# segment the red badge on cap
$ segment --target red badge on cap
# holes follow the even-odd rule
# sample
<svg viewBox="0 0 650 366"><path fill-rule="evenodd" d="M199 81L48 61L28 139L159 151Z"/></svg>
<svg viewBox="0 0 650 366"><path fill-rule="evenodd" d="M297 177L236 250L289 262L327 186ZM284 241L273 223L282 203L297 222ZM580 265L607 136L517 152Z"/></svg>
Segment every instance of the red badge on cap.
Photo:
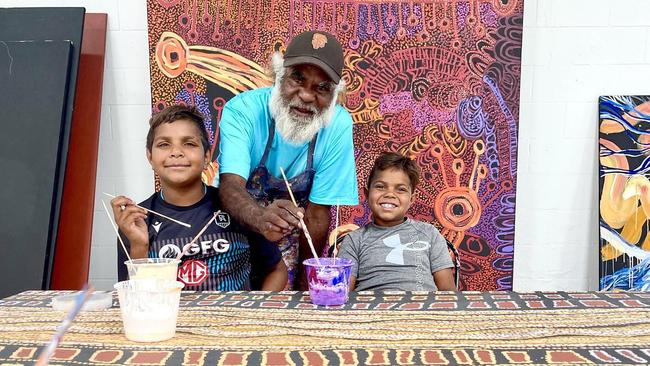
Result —
<svg viewBox="0 0 650 366"><path fill-rule="evenodd" d="M188 286L197 286L201 284L206 280L208 273L207 266L203 261L199 260L190 260L183 263L183 265L179 268L178 275L179 280Z"/></svg>
<svg viewBox="0 0 650 366"><path fill-rule="evenodd" d="M327 38L325 35L318 33L314 33L313 37L312 38L312 48L317 49L325 47L325 46L327 42Z"/></svg>

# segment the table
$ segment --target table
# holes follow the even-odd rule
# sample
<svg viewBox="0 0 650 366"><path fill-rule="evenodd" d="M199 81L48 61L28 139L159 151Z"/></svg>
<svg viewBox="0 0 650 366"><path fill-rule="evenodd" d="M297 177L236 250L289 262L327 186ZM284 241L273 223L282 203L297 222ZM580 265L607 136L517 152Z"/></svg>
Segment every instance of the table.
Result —
<svg viewBox="0 0 650 366"><path fill-rule="evenodd" d="M294 365L363 364L374 365L552 363L650 363L650 293L584 293L441 292L437 293L371 292L352 293L348 305L328 308L312 306L306 293L296 292L269 293L261 292L183 292L176 336L171 340L154 344L129 342L123 335L117 299L112 308L101 312L82 312L64 338L51 364L81 365L108 364L230 365L253 364ZM32 364L64 315L49 308L50 299L63 291L28 291L0 300L0 363Z"/></svg>

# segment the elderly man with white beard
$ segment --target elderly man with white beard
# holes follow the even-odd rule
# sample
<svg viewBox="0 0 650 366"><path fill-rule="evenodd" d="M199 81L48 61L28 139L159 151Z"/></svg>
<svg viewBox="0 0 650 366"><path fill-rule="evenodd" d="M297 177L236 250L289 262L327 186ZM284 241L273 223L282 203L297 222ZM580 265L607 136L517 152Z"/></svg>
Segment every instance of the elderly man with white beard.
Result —
<svg viewBox="0 0 650 366"><path fill-rule="evenodd" d="M330 206L335 204L348 205L359 204L353 146L351 116L338 102L345 89L345 84L341 77L343 66L343 49L334 36L322 31L308 31L293 37L283 56L277 53L271 58L275 80L273 87L257 89L239 94L224 106L220 123L220 153L219 158L220 198L225 209L238 222L243 224L256 235L251 252L252 272L251 277L253 289L262 287L258 279L263 279L267 289L270 282L278 284L276 289L307 289L301 262L312 256L297 218L303 217L317 251L320 255L325 244L330 223ZM283 277L265 276L278 254L278 247L288 271L275 271ZM299 208L293 205L281 174L281 167L285 171Z"/></svg>

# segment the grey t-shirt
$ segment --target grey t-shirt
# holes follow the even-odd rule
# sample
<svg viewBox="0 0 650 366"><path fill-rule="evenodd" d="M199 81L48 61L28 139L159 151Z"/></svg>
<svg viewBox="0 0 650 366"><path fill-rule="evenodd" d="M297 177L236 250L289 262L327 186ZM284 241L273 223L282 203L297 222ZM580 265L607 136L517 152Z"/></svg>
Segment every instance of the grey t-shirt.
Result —
<svg viewBox="0 0 650 366"><path fill-rule="evenodd" d="M353 259L355 263L352 270L352 275L356 277L356 291L371 290L437 291L431 273L454 266L448 251L445 239L433 225L415 220L407 219L404 223L391 227L381 227L371 223L357 230L350 233L344 238L339 251L339 257Z"/></svg>

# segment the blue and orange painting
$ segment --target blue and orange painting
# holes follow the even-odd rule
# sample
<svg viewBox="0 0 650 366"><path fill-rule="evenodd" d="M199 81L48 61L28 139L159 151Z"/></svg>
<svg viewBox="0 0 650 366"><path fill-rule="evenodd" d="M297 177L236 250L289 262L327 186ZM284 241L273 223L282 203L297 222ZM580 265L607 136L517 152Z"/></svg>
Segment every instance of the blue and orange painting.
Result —
<svg viewBox="0 0 650 366"><path fill-rule="evenodd" d="M650 174L650 96L602 96L599 102L599 138L600 240L600 290L625 290L650 291L650 182L648 178Z"/></svg>

